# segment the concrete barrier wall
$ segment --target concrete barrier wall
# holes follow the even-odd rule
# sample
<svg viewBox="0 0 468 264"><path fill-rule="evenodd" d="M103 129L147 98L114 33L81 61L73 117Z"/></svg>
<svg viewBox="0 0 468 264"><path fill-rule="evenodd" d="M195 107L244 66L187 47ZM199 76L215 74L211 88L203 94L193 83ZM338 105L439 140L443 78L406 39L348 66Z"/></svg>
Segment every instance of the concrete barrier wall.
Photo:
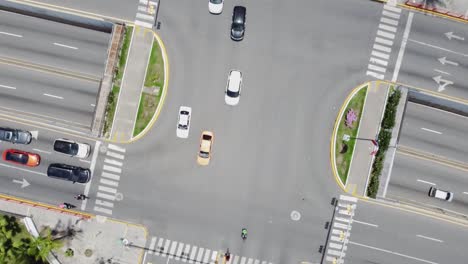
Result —
<svg viewBox="0 0 468 264"><path fill-rule="evenodd" d="M21 4L4 0L0 0L0 10L8 11L30 16L49 20L70 25L76 26L107 33L111 33L113 24L112 22L84 17L79 16L71 14L59 12L38 7Z"/></svg>
<svg viewBox="0 0 468 264"><path fill-rule="evenodd" d="M468 105L458 102L443 98L434 96L414 89L409 89L408 96L408 101L416 103L429 106L457 114L468 117Z"/></svg>

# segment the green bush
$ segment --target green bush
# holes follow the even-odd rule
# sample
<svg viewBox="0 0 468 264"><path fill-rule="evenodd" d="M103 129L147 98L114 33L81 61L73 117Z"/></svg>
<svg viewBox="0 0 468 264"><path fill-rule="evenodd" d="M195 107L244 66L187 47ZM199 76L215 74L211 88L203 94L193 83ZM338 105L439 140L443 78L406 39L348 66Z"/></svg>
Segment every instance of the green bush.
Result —
<svg viewBox="0 0 468 264"><path fill-rule="evenodd" d="M382 122L382 128L387 129L391 129L394 127L397 107L401 96L401 92L399 90L395 90L390 96L387 102L387 103Z"/></svg>
<svg viewBox="0 0 468 264"><path fill-rule="evenodd" d="M385 130L381 130L378 137L379 151L380 152L386 152L389 146L392 135L393 134L389 131Z"/></svg>
<svg viewBox="0 0 468 264"><path fill-rule="evenodd" d="M367 192L367 196L371 197L372 198L376 198L376 196L378 192L379 182L379 178L378 176L372 175L369 182Z"/></svg>

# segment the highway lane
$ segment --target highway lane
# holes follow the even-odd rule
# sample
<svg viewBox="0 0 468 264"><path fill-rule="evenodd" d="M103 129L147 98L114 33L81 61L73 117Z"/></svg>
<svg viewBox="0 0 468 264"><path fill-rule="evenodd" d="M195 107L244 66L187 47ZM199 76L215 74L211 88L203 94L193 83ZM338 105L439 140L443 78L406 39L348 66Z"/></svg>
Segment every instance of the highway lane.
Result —
<svg viewBox="0 0 468 264"><path fill-rule="evenodd" d="M331 218L330 198L339 191L330 171L328 153L330 136L337 111L350 88L364 81L369 54L382 6L374 3L355 1L351 3L336 1L317 2L299 1L293 5L280 1L238 2L247 6L247 26L245 40L233 43L229 37L229 27L234 3L226 2L223 14L219 16L209 15L206 3L192 2L168 1L161 4L159 15L162 25L160 33L167 49L171 66L171 75L169 91L163 110L155 126L144 138L128 146L118 189L123 195L123 200L114 203L111 216L145 224L150 228L150 236L161 236L173 240L209 248L229 247L231 251L278 263L317 262L321 257L318 248L327 239L323 224ZM229 69L240 69L244 78L242 94L238 107L228 107L224 102L224 90ZM212 160L208 167L200 167L195 163L201 130L212 130L215 135ZM176 138L177 111L180 105L190 105L193 110L190 135L186 141ZM249 229L249 238L244 247L240 238L240 230L244 225ZM290 218L294 209L301 213L301 219L297 222ZM276 23L280 17L287 17L287 23ZM323 20L329 21L324 28Z"/></svg>
<svg viewBox="0 0 468 264"><path fill-rule="evenodd" d="M0 110L14 117L18 113L25 117L36 117L54 121L57 125L62 124L84 128L90 128L94 112L94 107L99 87L99 83L67 77L50 73L37 71L10 65L0 64Z"/></svg>
<svg viewBox="0 0 468 264"><path fill-rule="evenodd" d="M420 159L402 154L397 154L395 160L390 181L388 187L386 197L391 199L414 202L417 204L422 204L437 208L441 208L445 210L452 211L462 214L468 215L468 183L466 177L466 171L439 164L429 161ZM454 197L452 202L448 202L427 196L430 186L434 186L443 190L454 192Z"/></svg>
<svg viewBox="0 0 468 264"><path fill-rule="evenodd" d="M345 263L359 264L364 263L400 263L417 264L430 263L434 264L453 263L464 263L466 258L465 247L468 235L468 230L464 227L448 222L422 215L364 202L360 202L356 210L346 253Z"/></svg>
<svg viewBox="0 0 468 264"><path fill-rule="evenodd" d="M107 51L110 38L110 34L100 32L41 19L3 11L0 11L0 56L7 57L68 71L81 73L101 78L103 74L107 57Z"/></svg>
<svg viewBox="0 0 468 264"><path fill-rule="evenodd" d="M64 134L63 132L45 129L32 126L4 120L0 120L0 127L7 127L37 132L37 138L27 145L17 144L13 144L6 142L0 142L0 152L2 153L7 149L17 149L34 153L39 154L41 158L40 166L34 167L23 166L0 160L0 179L1 193L54 205L67 201L73 204L78 205L77 201L73 201L73 196L80 193L84 193L86 188L88 191L90 187L83 184L69 182L50 178L46 175L49 164L54 163L63 163L91 169L96 165L92 164L94 158L95 162L99 159L92 157L100 153L94 150L97 145L95 141ZM82 159L58 153L53 150L53 142L59 138L67 138L91 145L91 153L89 157ZM21 189L21 182L24 178L30 185Z"/></svg>
<svg viewBox="0 0 468 264"><path fill-rule="evenodd" d="M465 42L468 35L468 31L464 24L445 19L440 19L415 13L410 29L399 74L397 81L403 83L435 91L439 91L447 95L468 99L468 87L466 84L466 73L468 65L468 49ZM402 43L397 41L398 48L399 50ZM447 33L452 33L450 40L447 36Z"/></svg>
<svg viewBox="0 0 468 264"><path fill-rule="evenodd" d="M468 133L468 120L466 117L419 104L409 102L404 115L403 124L400 135L399 145L416 149L431 154L444 157L450 160L455 160L461 162L468 162L467 158L468 152L468 142L464 139Z"/></svg>

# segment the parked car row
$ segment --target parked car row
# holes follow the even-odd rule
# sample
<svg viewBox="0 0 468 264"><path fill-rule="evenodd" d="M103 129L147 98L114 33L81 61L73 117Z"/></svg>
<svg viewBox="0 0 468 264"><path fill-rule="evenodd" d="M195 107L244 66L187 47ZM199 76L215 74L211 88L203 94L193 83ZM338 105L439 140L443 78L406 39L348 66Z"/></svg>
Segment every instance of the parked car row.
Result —
<svg viewBox="0 0 468 264"><path fill-rule="evenodd" d="M71 165L59 163L53 163L48 166L47 173L48 177L59 179L82 183L88 183L91 177L91 173L89 169ZM63 138L55 139L53 146L54 151L71 157L84 158L88 157L91 149L90 145ZM4 151L2 156L5 161L20 165L35 167L39 165L41 161L41 158L39 154L29 152L17 149L8 149ZM0 140L3 141L15 144L30 144L33 138L31 132L16 129L6 128L0 128Z"/></svg>

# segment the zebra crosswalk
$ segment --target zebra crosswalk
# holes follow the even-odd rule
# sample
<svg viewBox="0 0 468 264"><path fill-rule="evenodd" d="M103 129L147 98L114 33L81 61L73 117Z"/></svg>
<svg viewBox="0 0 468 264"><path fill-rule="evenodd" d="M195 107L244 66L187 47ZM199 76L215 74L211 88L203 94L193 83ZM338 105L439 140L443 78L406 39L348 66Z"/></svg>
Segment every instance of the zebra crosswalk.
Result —
<svg viewBox="0 0 468 264"><path fill-rule="evenodd" d="M328 242L325 261L329 263L339 264L344 262L345 253L347 249L347 243L349 242L349 238L355 210L358 199L354 197L344 195L340 195L336 211L331 228L330 238Z"/></svg>
<svg viewBox="0 0 468 264"><path fill-rule="evenodd" d="M386 69L388 65L388 60L389 60L392 47L400 17L401 9L397 7L393 4L389 2L390 3L385 4L382 13L381 19L378 28L377 33L371 54L366 75L382 80L385 78Z"/></svg>
<svg viewBox="0 0 468 264"><path fill-rule="evenodd" d="M118 188L120 177L122 170L123 161L125 157L125 148L112 144L108 144L106 148L105 153L104 163L96 195L95 205L93 210L100 213L104 213L108 215L112 215L112 210L114 206L114 202L117 198L118 192L117 188Z"/></svg>
<svg viewBox="0 0 468 264"><path fill-rule="evenodd" d="M221 262L225 252L220 250L214 250L188 244L154 236L149 243L147 250L148 254L162 257L166 257L178 261L190 263L205 264L223 263L228 264L273 264L272 262L262 261L257 259L231 254L230 260ZM145 264L151 262L144 262Z"/></svg>
<svg viewBox="0 0 468 264"><path fill-rule="evenodd" d="M158 2L157 0L153 1L147 0L139 0L138 11L136 15L135 24L135 25L140 26L151 29L154 25L155 21L156 11L158 7Z"/></svg>

